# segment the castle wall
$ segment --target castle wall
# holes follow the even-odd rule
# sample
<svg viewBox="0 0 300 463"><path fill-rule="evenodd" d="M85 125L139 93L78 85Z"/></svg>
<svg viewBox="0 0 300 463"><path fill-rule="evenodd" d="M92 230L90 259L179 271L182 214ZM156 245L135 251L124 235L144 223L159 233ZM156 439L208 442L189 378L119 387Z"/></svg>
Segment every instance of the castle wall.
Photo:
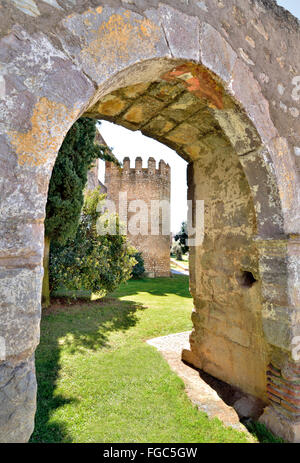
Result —
<svg viewBox="0 0 300 463"><path fill-rule="evenodd" d="M160 161L158 170L156 167L156 163L153 158L149 158L148 163L148 168L142 168L142 158L136 158L135 164L135 168L131 168L129 158L125 158L123 162L123 169L111 163L106 162L105 182L107 189L107 198L115 202L116 206L116 211L120 212L119 193L127 193L127 227L128 239L136 249L142 253L144 260L146 274L151 277L163 277L170 276L170 216L160 211L158 219L158 230L159 234L154 235L151 225L151 210L155 211L155 205L151 201L167 201L170 205L170 167L164 161ZM142 214L142 209L137 205L136 210L133 201L143 201L148 211L142 216L141 223L137 218L137 214ZM137 228L140 232L136 234L133 229L135 223ZM162 234L169 230L168 234Z"/></svg>
<svg viewBox="0 0 300 463"><path fill-rule="evenodd" d="M277 5L274 0L215 0L198 2L193 0L148 0L74 0L70 2L6 0L0 14L1 58L0 92L1 122L0 147L0 301L0 442L26 442L33 430L36 399L34 352L39 341L39 333L45 208L50 177L57 154L67 132L79 116L85 115L108 120L143 133L171 147L188 162L195 162L194 184L191 191L200 192L201 171L196 168L203 155L214 152L221 135L229 140L247 178L254 204L257 228L249 254L254 255L254 245L258 254L259 281L245 291L252 292L260 286L262 329L271 363L264 369L268 404L262 419L271 431L291 442L300 442L300 360L296 349L300 330L300 126L300 72L299 21ZM230 375L230 383L235 385L250 360L239 346L234 356L226 349L225 334L219 337L224 343L215 344L203 341L202 334L210 322L210 333L220 332L216 311L205 311L202 325L193 313L195 331L193 338L200 345L192 347L196 364L204 354L211 364L214 357L234 366ZM191 265L191 283L196 289L194 293L212 299L215 293L210 281L205 285L199 280L205 261L216 266L206 240L202 259ZM213 190L215 172L213 167L204 174L209 193L222 191L227 200L229 191L222 190L222 175ZM224 229L226 255L219 259L221 268L230 261L227 250L238 241ZM223 205L216 201L207 222L213 218L216 222ZM200 321L202 300L197 297L195 311ZM214 285L231 282L233 277L229 274L228 280L214 278ZM254 383L251 366L247 371L250 385ZM248 296L244 295L244 315L248 310ZM215 235L215 244L220 254L220 238ZM235 298L234 306L239 317L241 311ZM245 331L252 331L245 317ZM246 231L252 228L244 222Z"/></svg>

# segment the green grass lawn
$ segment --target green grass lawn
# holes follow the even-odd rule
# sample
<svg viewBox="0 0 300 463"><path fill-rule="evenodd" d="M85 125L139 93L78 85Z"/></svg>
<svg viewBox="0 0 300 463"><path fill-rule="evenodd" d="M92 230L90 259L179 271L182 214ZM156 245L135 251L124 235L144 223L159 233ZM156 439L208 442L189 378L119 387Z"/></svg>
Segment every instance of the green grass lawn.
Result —
<svg viewBox="0 0 300 463"><path fill-rule="evenodd" d="M131 442L172 443L219 442L247 442L247 435L225 427L216 419L210 420L192 405L185 394L183 382L170 369L167 363L154 348L145 343L147 339L191 329L192 300L188 290L188 276L174 276L173 278L149 279L130 281L109 297L96 301L80 301L76 305L53 301L52 307L43 313L41 329L41 341L36 354L36 363L38 382L38 405L35 430L30 442L101 442L106 443Z"/></svg>

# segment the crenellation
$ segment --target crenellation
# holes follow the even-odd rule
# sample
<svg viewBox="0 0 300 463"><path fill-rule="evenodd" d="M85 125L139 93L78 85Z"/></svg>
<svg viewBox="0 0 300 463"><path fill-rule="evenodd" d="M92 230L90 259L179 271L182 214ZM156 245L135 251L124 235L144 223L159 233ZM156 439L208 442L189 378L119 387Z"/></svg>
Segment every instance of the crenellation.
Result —
<svg viewBox="0 0 300 463"><path fill-rule="evenodd" d="M160 159L157 170L157 164L156 160L152 157L149 158L147 162L147 168L143 167L143 162L141 157L137 157L134 162L134 167L131 167L131 162L129 157L124 157L122 164L122 168L116 165L109 162L106 162L105 166L106 172L105 174L106 178L113 176L116 178L120 178L125 176L130 177L131 181L135 182L135 178L137 177L141 180L153 182L153 179L158 183L164 184L167 188L170 186L171 178L171 170L170 165L161 160Z"/></svg>
<svg viewBox="0 0 300 463"><path fill-rule="evenodd" d="M124 173L128 173L130 170L130 159L129 157L125 157L123 160L123 171Z"/></svg>
<svg viewBox="0 0 300 463"><path fill-rule="evenodd" d="M143 173L142 172L143 167L142 163L143 165L142 158L140 157L136 157L135 162L135 169L137 174Z"/></svg>
<svg viewBox="0 0 300 463"><path fill-rule="evenodd" d="M155 175L156 171L156 160L154 158L150 157L148 160L148 171L149 175Z"/></svg>

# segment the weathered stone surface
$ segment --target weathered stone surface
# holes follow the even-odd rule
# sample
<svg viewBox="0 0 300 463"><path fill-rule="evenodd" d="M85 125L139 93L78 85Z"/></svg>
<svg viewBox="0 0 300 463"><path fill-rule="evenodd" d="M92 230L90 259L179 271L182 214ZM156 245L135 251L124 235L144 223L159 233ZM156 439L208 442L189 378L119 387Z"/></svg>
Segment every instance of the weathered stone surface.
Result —
<svg viewBox="0 0 300 463"><path fill-rule="evenodd" d="M178 11L165 4L161 4L159 8L159 13L164 31L173 57L176 58L192 60L199 62L200 52L199 36L200 34L199 19L182 13L178 15Z"/></svg>
<svg viewBox="0 0 300 463"><path fill-rule="evenodd" d="M201 373L188 365L184 364L180 357L181 351L187 347L188 338L189 332L179 333L148 340L147 343L155 347L161 353L168 363L173 371L184 381L186 392L192 403L201 411L205 412L209 419L217 418L223 422L225 426L228 426L248 434L249 441L252 442L253 438L248 432L246 428L240 423L238 415L232 407L227 404L213 387L206 381L202 378Z"/></svg>
<svg viewBox="0 0 300 463"><path fill-rule="evenodd" d="M185 94L180 97L177 101L173 103L165 109L162 113L167 117L169 117L177 122L181 122L185 120L190 116L196 113L203 108L203 105L199 99L190 94L186 92Z"/></svg>
<svg viewBox="0 0 300 463"><path fill-rule="evenodd" d="M98 111L106 116L116 116L122 112L128 105L126 102L115 95L108 95L108 96L102 99L102 100L97 107Z"/></svg>
<svg viewBox="0 0 300 463"><path fill-rule="evenodd" d="M300 190L299 185L300 153L300 71L299 22L272 1L191 2L178 0L121 2L117 0L101 1L59 2L55 0L25 2L8 0L0 18L0 208L1 326L7 328L9 361L25 363L38 341L38 322L44 216L48 184L57 152L67 131L80 114L106 119L134 130L140 130L173 148L189 162L196 161L189 167L189 199L205 199L205 231L203 245L191 250L191 290L195 299L194 328L191 338L191 355L194 363L264 399L268 390L265 371L269 357L282 372L291 353L292 336L298 333L299 277ZM20 390L18 401L11 401L1 425L0 436L7 441L24 441L32 430L34 402L27 398L28 391L34 391L29 380ZM265 422L291 441L298 440L298 424L293 424L295 404L276 398L276 415L269 414ZM0 365L10 377L15 379L17 363L11 368L3 361ZM0 397L6 411L6 394ZM294 370L293 378L299 379L300 371Z"/></svg>
<svg viewBox="0 0 300 463"><path fill-rule="evenodd" d="M164 82L162 82L150 89L149 94L162 101L167 102L172 101L178 95L183 92L184 88L183 86L179 85L170 85Z"/></svg>
<svg viewBox="0 0 300 463"><path fill-rule="evenodd" d="M297 174L295 167L294 159L292 159L288 144L286 139L281 137L274 137L269 144L269 150L273 163L274 169L277 175L278 181L278 189L285 221L285 233L300 234L300 210L299 205L300 193L300 189L297 184L299 176Z"/></svg>
<svg viewBox="0 0 300 463"><path fill-rule="evenodd" d="M34 428L34 417L36 405L36 390L37 390L35 377L34 358L32 357L27 360L18 364L14 364L9 362L2 362L0 365L0 401L1 405L0 416L0 425L1 429L0 438L0 443L22 443L27 442Z"/></svg>
<svg viewBox="0 0 300 463"><path fill-rule="evenodd" d="M62 23L63 28L59 35L65 51L75 57L76 61L90 78L98 84L104 83L106 79L125 68L137 62L164 56L171 56L161 27L154 18L149 19L132 11L123 8L113 9L108 6L100 6L95 9L91 9L82 14L74 14L64 19Z"/></svg>
<svg viewBox="0 0 300 463"><path fill-rule="evenodd" d="M163 107L163 103L162 103L155 99L150 97L143 97L133 104L124 115L124 119L127 121L135 124L144 123L146 122L159 112L159 110Z"/></svg>
<svg viewBox="0 0 300 463"><path fill-rule="evenodd" d="M123 90L125 98L131 98L135 99L136 98L145 92L148 88L150 84L148 83L140 83L135 85L127 87Z"/></svg>
<svg viewBox="0 0 300 463"><path fill-rule="evenodd" d="M247 66L239 59L236 59L232 73L232 77L229 88L234 96L246 109L248 115L257 129L262 141L266 143L276 136L276 130L271 120L269 113L269 104L263 95L259 86L258 82L254 79L253 75Z"/></svg>
<svg viewBox="0 0 300 463"><path fill-rule="evenodd" d="M300 424L296 422L293 422L279 413L272 407L268 406L265 410L259 421L267 427L273 434L278 436L282 438L287 442L294 443L300 443Z"/></svg>
<svg viewBox="0 0 300 463"><path fill-rule="evenodd" d="M19 223L15 217L5 221L0 221L0 266L2 261L5 265L5 259L15 259L17 263L26 264L22 259L24 258L30 260L27 264L40 263L43 255L43 223L40 222L34 223L20 219Z"/></svg>
<svg viewBox="0 0 300 463"><path fill-rule="evenodd" d="M241 420L251 418L255 420L257 420L262 414L264 407L265 404L261 401L251 396L245 396L237 400L234 404L234 408L238 414Z"/></svg>
<svg viewBox="0 0 300 463"><path fill-rule="evenodd" d="M245 116L241 115L237 109L230 109L219 111L215 110L214 115L220 126L224 131L227 136L230 140L238 155L244 155L255 150L261 146L261 142L254 127L249 124L249 120Z"/></svg>
<svg viewBox="0 0 300 463"><path fill-rule="evenodd" d="M166 137L169 140L179 145L185 145L190 143L197 142L199 134L198 130L194 127L186 123L183 123L177 127L169 133Z"/></svg>
<svg viewBox="0 0 300 463"><path fill-rule="evenodd" d="M148 132L151 133L156 132L159 136L163 135L173 129L175 125L175 122L169 120L159 115L150 121L147 125L143 127L143 131L144 133Z"/></svg>
<svg viewBox="0 0 300 463"><path fill-rule="evenodd" d="M274 179L274 174L269 154L266 150L261 149L240 157L240 161L248 180L250 186L257 218L258 236L262 237L281 236L284 232L284 221L282 216L281 205L278 188Z"/></svg>
<svg viewBox="0 0 300 463"><path fill-rule="evenodd" d="M205 200L205 238L202 246L194 250L194 266L196 270L192 290L195 306L192 318L195 329L191 338L191 353L183 357L212 375L240 388L244 391L266 401L266 380L265 373L268 360L268 356L262 330L261 286L259 280L249 286L244 284L243 271L247 270L259 279L259 268L258 253L252 240L255 233L255 215L251 198L251 194L237 157L233 157L233 148L223 146L216 136L213 141L208 140L206 152L202 150L198 160L193 163L193 177L188 181L193 197Z"/></svg>
<svg viewBox="0 0 300 463"><path fill-rule="evenodd" d="M200 49L201 49L201 62L227 83L230 81L232 75L233 67L238 56L229 44L216 29L214 29L210 24L204 23L201 29Z"/></svg>
<svg viewBox="0 0 300 463"><path fill-rule="evenodd" d="M18 268L12 269L0 267L0 315L1 319L0 336L5 340L6 350L6 358L22 356L24 352L29 353L33 353L39 341L40 305L36 306L36 301L38 300L41 293L42 270L39 266L34 269Z"/></svg>
<svg viewBox="0 0 300 463"><path fill-rule="evenodd" d="M215 131L220 129L220 126L218 122L214 116L214 113L206 108L197 112L188 119L188 123L194 126L198 129L200 134L203 136L209 133L210 132L215 132Z"/></svg>
<svg viewBox="0 0 300 463"><path fill-rule="evenodd" d="M291 347L291 340L293 339L293 335L291 325L283 323L282 321L274 320L266 318L263 318L263 328L266 341L270 344L284 350L289 350Z"/></svg>

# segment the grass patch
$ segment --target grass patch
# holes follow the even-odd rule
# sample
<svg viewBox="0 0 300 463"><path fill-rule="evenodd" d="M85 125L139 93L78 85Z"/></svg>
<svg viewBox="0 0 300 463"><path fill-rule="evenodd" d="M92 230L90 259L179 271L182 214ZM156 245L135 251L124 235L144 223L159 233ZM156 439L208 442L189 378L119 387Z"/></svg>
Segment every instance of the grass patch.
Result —
<svg viewBox="0 0 300 463"><path fill-rule="evenodd" d="M250 420L245 424L245 425L249 431L249 432L253 434L260 443L284 443L284 440L280 438L275 436L266 428L264 424Z"/></svg>
<svg viewBox="0 0 300 463"><path fill-rule="evenodd" d="M192 300L188 290L188 276L175 276L171 278L134 280L130 281L109 297L94 301L89 300L71 304L64 304L63 300L56 300L49 309L43 313L41 329L41 341L36 354L36 365L38 381L38 405L35 430L30 442L102 442L106 443L129 442L177 443L214 442L247 442L247 435L226 427L217 420L210 420L192 405L185 394L183 382L171 371L167 363L154 348L144 342L148 339L191 329Z"/></svg>

